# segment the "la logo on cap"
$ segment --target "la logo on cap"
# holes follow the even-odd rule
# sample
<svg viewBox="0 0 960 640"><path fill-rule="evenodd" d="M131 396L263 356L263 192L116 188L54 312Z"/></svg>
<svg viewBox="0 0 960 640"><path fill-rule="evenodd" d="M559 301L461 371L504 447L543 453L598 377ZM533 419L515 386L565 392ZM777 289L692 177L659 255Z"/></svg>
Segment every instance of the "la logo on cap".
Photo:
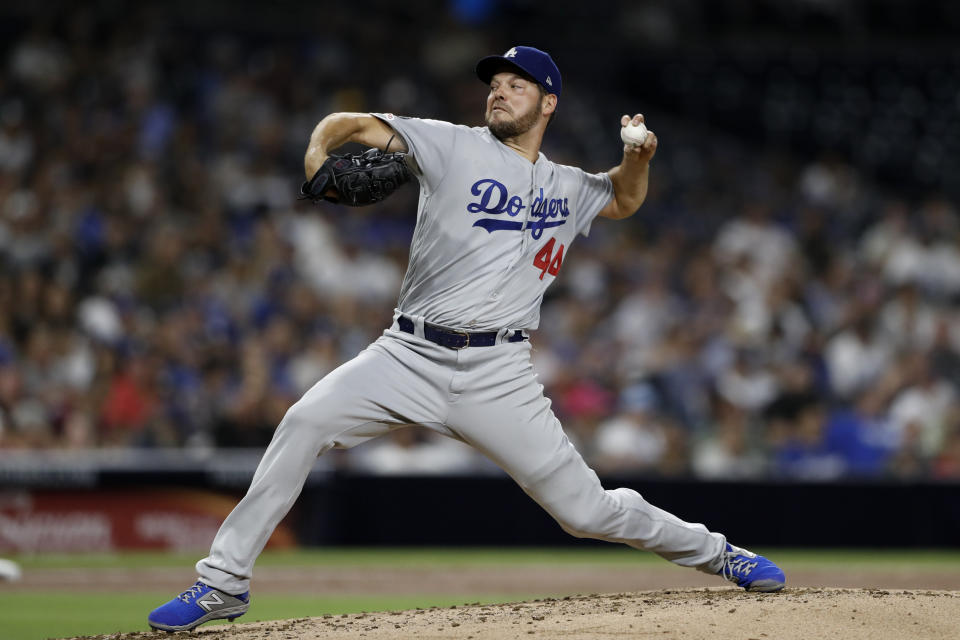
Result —
<svg viewBox="0 0 960 640"><path fill-rule="evenodd" d="M504 57L509 58L515 57L517 54L516 48L512 46L504 55Z"/></svg>

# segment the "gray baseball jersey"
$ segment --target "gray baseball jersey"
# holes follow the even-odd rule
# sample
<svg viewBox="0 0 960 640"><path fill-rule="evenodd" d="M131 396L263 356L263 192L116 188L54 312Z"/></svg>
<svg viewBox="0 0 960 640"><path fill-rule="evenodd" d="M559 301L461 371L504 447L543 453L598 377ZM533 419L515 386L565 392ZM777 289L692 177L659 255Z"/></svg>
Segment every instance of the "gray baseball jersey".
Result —
<svg viewBox="0 0 960 640"><path fill-rule="evenodd" d="M437 324L474 330L535 329L539 323L539 311L544 292L556 276L576 234L587 235L594 218L613 196L612 182L606 173L588 174L578 168L556 164L541 153L534 164L496 139L486 127L469 127L436 120L407 118L375 113L405 139L420 183L421 192L408 268L397 304L402 313L422 316Z"/></svg>

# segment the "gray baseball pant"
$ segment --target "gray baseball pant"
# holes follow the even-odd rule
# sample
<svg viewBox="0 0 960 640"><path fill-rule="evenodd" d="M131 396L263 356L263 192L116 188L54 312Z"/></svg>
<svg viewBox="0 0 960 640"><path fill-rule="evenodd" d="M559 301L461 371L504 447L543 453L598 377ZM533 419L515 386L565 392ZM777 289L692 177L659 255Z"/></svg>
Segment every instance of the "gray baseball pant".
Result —
<svg viewBox="0 0 960 640"><path fill-rule="evenodd" d="M400 332L395 325L360 354L319 381L290 408L277 429L257 469L248 492L224 521L212 544L210 555L196 564L201 581L230 594L247 592L255 563L270 535L297 499L317 456L334 447L349 448L403 426L418 424L471 445L499 465L571 535L622 543L655 553L677 564L714 574L719 570L726 539L700 524L688 523L646 502L637 492L626 488L604 490L595 472L589 468L565 435L532 369L530 342L501 343L505 330L495 346L453 350L422 339L422 319L415 321L415 335Z"/></svg>

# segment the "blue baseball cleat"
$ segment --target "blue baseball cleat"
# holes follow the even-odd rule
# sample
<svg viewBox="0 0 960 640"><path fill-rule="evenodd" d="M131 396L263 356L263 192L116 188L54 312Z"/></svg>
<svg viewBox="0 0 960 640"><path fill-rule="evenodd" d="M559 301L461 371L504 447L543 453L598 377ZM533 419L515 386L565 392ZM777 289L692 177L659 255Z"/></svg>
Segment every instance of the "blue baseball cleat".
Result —
<svg viewBox="0 0 960 640"><path fill-rule="evenodd" d="M148 615L148 624L154 629L170 632L179 631L188 631L208 621L219 619L227 619L231 621L245 613L249 607L249 591L239 595L230 595L198 581L189 589L170 601L154 610Z"/></svg>
<svg viewBox="0 0 960 640"><path fill-rule="evenodd" d="M771 561L764 557L728 543L724 552L723 565L718 574L731 581L748 591L759 592L775 592L781 590L785 585L785 576L782 570Z"/></svg>

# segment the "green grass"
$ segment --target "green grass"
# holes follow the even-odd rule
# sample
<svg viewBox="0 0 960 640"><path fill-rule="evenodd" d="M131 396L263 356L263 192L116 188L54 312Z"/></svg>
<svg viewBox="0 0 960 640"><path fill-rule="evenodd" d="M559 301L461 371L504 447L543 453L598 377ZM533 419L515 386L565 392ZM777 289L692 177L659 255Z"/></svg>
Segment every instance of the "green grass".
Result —
<svg viewBox="0 0 960 640"><path fill-rule="evenodd" d="M145 592L105 594L99 593L52 593L3 593L0 597L0 636L5 640L39 640L86 635L112 634L121 632L148 631L146 616L149 611L170 598L170 594ZM236 622L247 622L319 616L328 613L355 613L363 611L387 611L466 604L463 597L437 595L329 597L263 594L257 596L254 609ZM470 597L469 602L494 603L512 601L516 596L494 596Z"/></svg>
<svg viewBox="0 0 960 640"><path fill-rule="evenodd" d="M651 554L611 545L607 547L508 549L477 548L467 549L384 548L372 549L346 548L267 552L258 559L257 567L368 567L401 568L405 567L590 566L624 569L647 566L666 566L663 560ZM0 639L5 640L31 640L146 630L145 614L172 596L145 584L143 590L122 592L0 591ZM429 595L381 595L340 597L287 595L263 593L256 596L255 610L242 620L268 620L367 611L399 610L420 607L460 605L466 602L504 602L540 597L539 593L528 596L485 594L471 596ZM960 572L960 550L853 550L756 549L789 569L813 569L820 568L870 570L902 569ZM118 554L34 555L17 557L25 571L63 568L90 569L90 580L96 580L96 569L183 568L185 576L193 577L192 567L201 554L139 552Z"/></svg>
<svg viewBox="0 0 960 640"><path fill-rule="evenodd" d="M484 548L380 548L372 549L350 548L309 549L294 551L266 551L257 560L257 567L355 566L360 567L424 567L548 565L587 565L608 566L660 564L664 561L652 554L611 545L607 547L569 548L514 548L506 549ZM960 550L844 549L817 550L805 549L760 549L752 549L782 562L805 567L832 566L836 564L892 567L898 565L941 568L952 565L960 568ZM61 554L27 555L14 558L27 570L38 568L117 568L192 567L203 553L132 552L120 554Z"/></svg>
<svg viewBox="0 0 960 640"><path fill-rule="evenodd" d="M350 548L309 549L290 551L266 551L257 560L257 567L306 567L313 566L342 567L346 566L369 567L428 567L521 565L620 565L626 562L642 564L663 562L653 555L611 545L609 548L536 548L532 549L520 548L505 549L487 548L380 548L372 549ZM120 554L58 554L28 555L15 558L25 569L44 568L114 568L191 567L203 554L198 552L193 554L150 552L133 552Z"/></svg>

